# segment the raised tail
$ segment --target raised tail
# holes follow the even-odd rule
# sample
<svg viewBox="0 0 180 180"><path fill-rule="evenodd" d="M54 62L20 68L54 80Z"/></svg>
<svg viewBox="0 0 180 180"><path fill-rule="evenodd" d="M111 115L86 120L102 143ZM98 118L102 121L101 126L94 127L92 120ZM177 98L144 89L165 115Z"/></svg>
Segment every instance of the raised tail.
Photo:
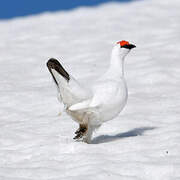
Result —
<svg viewBox="0 0 180 180"><path fill-rule="evenodd" d="M57 86L58 92L60 96L61 101L68 107L79 102L83 101L87 99L91 96L90 92L81 85L80 84L80 83L67 72L59 62L59 61L53 58L52 58L48 60L47 65L48 68L52 76L54 81Z"/></svg>
<svg viewBox="0 0 180 180"><path fill-rule="evenodd" d="M62 77L64 77L68 82L70 79L70 77L68 73L67 72L59 62L60 61L55 60L57 59L52 58L48 60L47 65L48 68L56 84L58 85L58 83L55 77L54 76L53 72L52 74L52 69L56 70L58 73L62 75Z"/></svg>

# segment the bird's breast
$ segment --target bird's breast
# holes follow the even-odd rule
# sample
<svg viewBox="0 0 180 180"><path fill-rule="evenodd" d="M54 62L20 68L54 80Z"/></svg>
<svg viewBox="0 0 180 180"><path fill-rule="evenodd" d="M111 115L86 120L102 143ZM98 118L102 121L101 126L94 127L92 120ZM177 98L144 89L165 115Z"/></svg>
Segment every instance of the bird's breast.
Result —
<svg viewBox="0 0 180 180"><path fill-rule="evenodd" d="M116 117L122 110L126 104L127 103L128 93L127 89L126 84L122 84L111 94L106 94L108 95L104 97L104 101L103 99L101 105L99 108L99 116L103 122L106 121L110 120Z"/></svg>

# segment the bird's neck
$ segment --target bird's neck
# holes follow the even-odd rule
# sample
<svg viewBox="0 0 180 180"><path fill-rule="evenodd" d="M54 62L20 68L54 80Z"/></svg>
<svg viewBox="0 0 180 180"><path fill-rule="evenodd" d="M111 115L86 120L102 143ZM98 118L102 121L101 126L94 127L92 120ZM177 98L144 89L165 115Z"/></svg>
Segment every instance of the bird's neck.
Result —
<svg viewBox="0 0 180 180"><path fill-rule="evenodd" d="M124 77L124 56L121 54L120 53L118 49L114 48L112 51L110 63L110 66L106 74L111 77L113 78Z"/></svg>

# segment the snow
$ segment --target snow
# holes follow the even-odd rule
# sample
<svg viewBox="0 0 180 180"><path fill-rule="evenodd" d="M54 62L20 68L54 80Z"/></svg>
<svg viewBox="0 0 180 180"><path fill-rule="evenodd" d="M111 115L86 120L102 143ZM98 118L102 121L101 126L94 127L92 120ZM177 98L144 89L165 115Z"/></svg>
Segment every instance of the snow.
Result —
<svg viewBox="0 0 180 180"><path fill-rule="evenodd" d="M180 37L179 33L180 27L179 21L180 17L180 0L147 0L145 1L135 1L131 3L109 3L92 8L81 8L69 11L50 13L4 21L0 20L0 84L0 163L0 180L69 180L73 179L84 180L100 179L125 180L180 180L180 109ZM126 57L125 74L129 91L128 104L120 115L112 121L106 123L95 133L92 145L73 141L74 132L79 126L64 113L58 116L61 106L56 97L56 90L46 66L47 60L51 57L59 59L68 71L86 85L91 85L108 67L110 54L113 43L123 39L128 40L138 46Z"/></svg>

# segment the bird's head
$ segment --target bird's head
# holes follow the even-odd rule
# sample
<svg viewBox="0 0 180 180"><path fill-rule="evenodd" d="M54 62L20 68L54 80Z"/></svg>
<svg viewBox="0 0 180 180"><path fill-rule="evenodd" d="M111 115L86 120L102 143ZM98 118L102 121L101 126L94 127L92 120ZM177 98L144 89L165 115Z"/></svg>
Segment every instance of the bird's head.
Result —
<svg viewBox="0 0 180 180"><path fill-rule="evenodd" d="M121 40L123 41L118 41L114 47L113 49L114 53L121 57L122 58L123 58L129 53L131 49L135 48L136 46L128 42L129 41Z"/></svg>

